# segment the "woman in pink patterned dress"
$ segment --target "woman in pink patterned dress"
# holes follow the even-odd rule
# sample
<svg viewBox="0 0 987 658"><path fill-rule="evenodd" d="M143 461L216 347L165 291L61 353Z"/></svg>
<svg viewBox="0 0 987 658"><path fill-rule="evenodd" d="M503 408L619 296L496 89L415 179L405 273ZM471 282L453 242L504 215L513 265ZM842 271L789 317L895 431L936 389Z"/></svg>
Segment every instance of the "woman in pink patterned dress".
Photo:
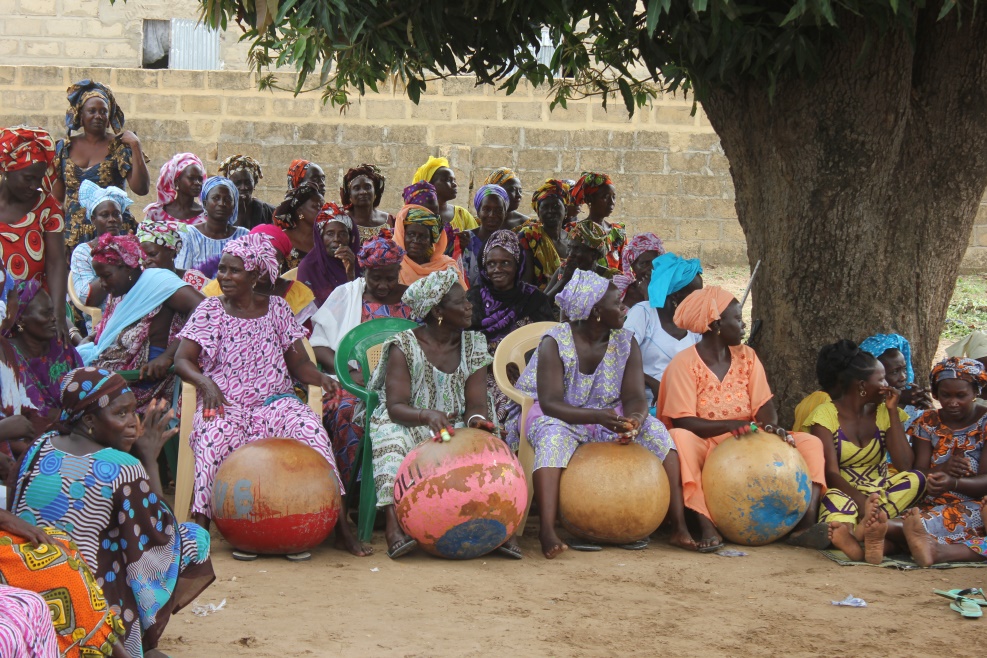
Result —
<svg viewBox="0 0 987 658"><path fill-rule="evenodd" d="M198 201L205 177L205 167L200 159L192 153L178 153L161 167L156 187L158 201L150 204L145 208L145 220L156 221L174 221L191 225L205 220L205 211Z"/></svg>
<svg viewBox="0 0 987 658"><path fill-rule="evenodd" d="M274 282L280 266L268 239L256 233L229 242L224 248L217 275L223 295L207 299L195 310L179 335L182 339L175 362L178 375L198 389L198 403L189 440L195 454L195 480L192 512L194 521L208 529L211 512L211 492L219 466L234 450L255 440L273 436L292 437L312 447L329 462L337 476L342 493L343 488L328 437L320 418L293 393L293 378L303 384L321 387L332 395L338 388L333 378L319 372L306 353L301 340L305 333L282 298L258 293L254 289L261 275ZM358 543L347 521L340 519L336 544L359 556L369 555L373 550ZM236 552L233 557L253 560L254 555ZM308 559L306 553L291 558Z"/></svg>

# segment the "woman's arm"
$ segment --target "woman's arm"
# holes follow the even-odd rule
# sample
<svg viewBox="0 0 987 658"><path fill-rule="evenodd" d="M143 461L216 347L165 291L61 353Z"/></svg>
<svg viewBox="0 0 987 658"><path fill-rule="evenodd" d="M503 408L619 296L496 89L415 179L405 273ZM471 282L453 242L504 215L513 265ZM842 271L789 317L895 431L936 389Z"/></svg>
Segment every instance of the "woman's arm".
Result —
<svg viewBox="0 0 987 658"><path fill-rule="evenodd" d="M185 285L178 289L165 303L165 304L176 313L184 315L190 315L205 298L202 294L190 285Z"/></svg>
<svg viewBox="0 0 987 658"><path fill-rule="evenodd" d="M197 343L186 338L182 338L176 353L174 363L176 372L183 381L191 384L196 387L198 394L202 396L202 403L203 411L217 409L228 403L223 393L212 379L203 374L199 366L199 358L201 351L201 346Z"/></svg>
<svg viewBox="0 0 987 658"><path fill-rule="evenodd" d="M523 260L522 281L530 284L534 284L534 257L532 251L526 246L522 246L522 256Z"/></svg>
<svg viewBox="0 0 987 658"><path fill-rule="evenodd" d="M648 412L648 405L645 390L645 378L640 348L636 340L632 338L630 353L626 362L621 387L621 400L624 416L642 422Z"/></svg>
<svg viewBox="0 0 987 658"><path fill-rule="evenodd" d="M411 376L406 361L405 355L398 345L393 344L389 347L385 379L385 386L388 415L393 422L408 427L415 427L426 425L437 435L442 429L452 427L448 417L444 412L430 409L417 409L411 405Z"/></svg>
<svg viewBox="0 0 987 658"><path fill-rule="evenodd" d="M830 430L820 424L813 424L810 429L813 435L820 439L823 449L825 461L825 474L828 487L839 490L851 498L857 505L861 511L867 498L865 494L854 487L842 477L839 461L836 452L834 435Z"/></svg>
<svg viewBox="0 0 987 658"><path fill-rule="evenodd" d="M653 400L657 405L657 402L660 390L660 381L650 376L645 375L645 386L651 390L653 396Z"/></svg>
<svg viewBox="0 0 987 658"><path fill-rule="evenodd" d="M328 347L324 346L313 346L313 351L315 355L317 363L321 366L324 372L331 375L335 375L335 351Z"/></svg>
<svg viewBox="0 0 987 658"><path fill-rule="evenodd" d="M117 137L123 144L131 149L131 170L127 178L128 185L135 195L143 196L149 193L149 173L147 169L140 141L136 134L131 131L125 131Z"/></svg>
<svg viewBox="0 0 987 658"><path fill-rule="evenodd" d="M745 427L749 427L751 421L739 420L711 420L703 419L693 416L685 416L677 418L671 418L672 427L677 428L684 429L696 435L701 438L706 439L730 433L735 430Z"/></svg>
<svg viewBox="0 0 987 658"><path fill-rule="evenodd" d="M539 405L545 414L574 425L601 425L613 432L624 432L628 429L623 425L623 419L612 409L587 409L573 406L565 401L564 366L558 350L558 345L554 338L547 337L542 340L538 349L537 392Z"/></svg>
<svg viewBox="0 0 987 658"><path fill-rule="evenodd" d="M284 358L290 374L296 380L308 386L316 386L321 388L329 394L336 394L339 386L333 378L319 370L310 358L304 346L303 339L299 338L284 353Z"/></svg>
<svg viewBox="0 0 987 658"><path fill-rule="evenodd" d="M481 416L487 421L492 423L494 419L487 417L489 412L487 401L488 390L487 387L487 367L482 367L473 372L466 380L464 393L465 397L465 414L464 421L468 420L475 415Z"/></svg>
<svg viewBox="0 0 987 658"><path fill-rule="evenodd" d="M67 291L67 279L64 231L46 231L43 238L45 249L45 271L48 287L53 303L56 326L57 336L61 344L65 346L72 345L66 314L65 302Z"/></svg>
<svg viewBox="0 0 987 658"><path fill-rule="evenodd" d="M885 443L893 465L899 472L911 470L915 462L915 455L905 436L904 426L899 416L898 403L900 393L890 386L886 395L885 405L890 418L890 426L885 435Z"/></svg>
<svg viewBox="0 0 987 658"><path fill-rule="evenodd" d="M169 403L162 399L152 400L148 406L143 420L140 425L141 433L131 450L132 454L139 459L147 472L150 489L160 500L164 500L163 492L157 460L165 443L179 432L178 426L172 429L168 428L169 423L175 414L174 410L169 409Z"/></svg>

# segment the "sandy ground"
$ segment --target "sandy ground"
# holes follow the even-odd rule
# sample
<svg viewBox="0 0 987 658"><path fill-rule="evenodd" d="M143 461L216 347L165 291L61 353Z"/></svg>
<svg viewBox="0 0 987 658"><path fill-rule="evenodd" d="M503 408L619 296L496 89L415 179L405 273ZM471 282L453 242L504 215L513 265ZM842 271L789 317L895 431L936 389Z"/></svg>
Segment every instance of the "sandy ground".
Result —
<svg viewBox="0 0 987 658"><path fill-rule="evenodd" d="M494 556L463 562L445 561L420 552L394 562L384 555L381 533L375 534L376 555L356 559L326 544L315 551L312 561L298 564L274 556L247 563L232 561L229 544L217 539L213 551L217 579L197 603L227 603L221 611L200 618L185 610L172 619L159 647L176 658L225 655L257 657L308 656L482 656L507 652L530 656L697 655L712 653L728 656L981 656L987 621L963 619L931 590L987 585L987 569L901 571L869 567L841 567L813 551L785 546L745 548L749 556L733 558L688 553L667 546L661 537L640 553L611 548L595 554L568 552L552 562L541 558L531 522L528 534L520 540L526 557L520 562ZM851 593L869 603L864 610L831 605Z"/></svg>

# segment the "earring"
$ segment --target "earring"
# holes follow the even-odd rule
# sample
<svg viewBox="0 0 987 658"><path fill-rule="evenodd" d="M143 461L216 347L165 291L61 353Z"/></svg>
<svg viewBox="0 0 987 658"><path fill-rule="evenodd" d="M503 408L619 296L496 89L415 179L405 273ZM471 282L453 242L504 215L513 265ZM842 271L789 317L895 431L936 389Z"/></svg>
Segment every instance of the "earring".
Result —
<svg viewBox="0 0 987 658"><path fill-rule="evenodd" d="M439 316L438 319L438 324L440 327L443 321L443 317L441 316Z"/></svg>
<svg viewBox="0 0 987 658"><path fill-rule="evenodd" d="M866 397L866 392L863 386L860 387L859 395L862 397Z"/></svg>
<svg viewBox="0 0 987 658"><path fill-rule="evenodd" d="M89 426L87 430L89 436L93 436L94 432L92 426Z"/></svg>

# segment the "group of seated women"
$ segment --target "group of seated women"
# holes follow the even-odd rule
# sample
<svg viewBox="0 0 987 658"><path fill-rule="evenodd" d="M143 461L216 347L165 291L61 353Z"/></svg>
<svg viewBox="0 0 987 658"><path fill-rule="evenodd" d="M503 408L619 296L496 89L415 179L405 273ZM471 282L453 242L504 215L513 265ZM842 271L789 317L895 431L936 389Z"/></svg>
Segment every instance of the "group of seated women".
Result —
<svg viewBox="0 0 987 658"><path fill-rule="evenodd" d="M380 209L386 181L379 167L366 163L345 172L337 199L327 199L327 176L318 163L292 161L284 199L275 206L254 197L262 167L248 155L229 156L213 177L194 153L178 153L160 168L156 199L137 222L128 193L146 194L150 184L140 141L124 128L124 115L107 86L86 79L69 89L68 137L57 144L41 129L22 127L0 130L0 223L5 223L0 316L0 472L8 486L7 510L0 513L0 609L20 611L34 644L115 656L151 655L168 619L213 580L209 551L212 489L219 466L238 447L267 436L288 436L309 445L333 467L345 502L360 445L370 445L377 508L384 513L387 554L396 559L416 549L393 509L397 470L412 448L446 430L471 426L499 434L514 451L529 440L535 454L533 480L542 553L549 558L586 545L560 536L556 528L561 474L581 443L638 442L663 462L670 482L669 542L688 551L716 552L724 543L706 505L702 469L716 445L760 427L802 454L812 483L809 508L786 539L796 546L841 549L850 559L880 562L888 553L908 551L919 565L984 559L984 524L979 500L987 494L987 471L983 470L987 338L971 336L931 371L929 390L915 385L908 340L890 333L825 346L818 355L819 389L798 405L793 431L782 430L763 366L744 338L741 304L728 291L703 284L700 262L666 252L660 237L650 233L628 236L624 225L610 221L618 193L609 175L585 171L577 180L548 179L531 194L532 218L521 212L522 182L508 167L494 170L472 196L473 212L457 204L457 178L447 159L433 156L417 170L394 214ZM178 523L164 496L171 473L157 459L172 439L176 375L197 389L190 440L195 462L191 524ZM520 408L502 393L489 369L499 343L520 326L553 321L515 383L535 404L520 428ZM366 378L353 361L337 373L335 355L348 331L378 318L404 318L417 324L385 341L379 366ZM54 578L64 589L62 618L42 623L38 596ZM367 410L336 382L343 375L380 395L363 431ZM369 555L343 515L335 544L357 556ZM306 385L322 389L322 419L295 393ZM80 307L96 317L70 317L65 301L68 284ZM523 554L512 536L497 551L515 560ZM0 624L0 654L10 635Z"/></svg>

